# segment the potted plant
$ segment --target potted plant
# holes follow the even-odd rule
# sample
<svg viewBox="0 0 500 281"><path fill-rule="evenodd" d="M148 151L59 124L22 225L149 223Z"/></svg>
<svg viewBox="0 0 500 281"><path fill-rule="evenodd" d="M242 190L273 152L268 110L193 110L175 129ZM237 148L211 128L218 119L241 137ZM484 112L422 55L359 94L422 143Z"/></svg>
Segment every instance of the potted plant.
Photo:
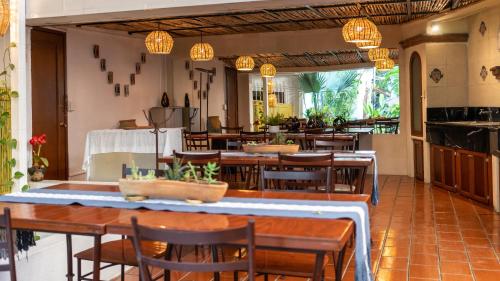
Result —
<svg viewBox="0 0 500 281"><path fill-rule="evenodd" d="M46 169L49 165L48 159L41 156L41 151L42 147L46 142L46 134L42 134L40 135L36 135L31 138L29 142L32 147L32 155L33 153L32 166L28 170L30 177L31 181L37 182L43 180Z"/></svg>
<svg viewBox="0 0 500 281"><path fill-rule="evenodd" d="M269 132L272 133L278 133L280 130L280 124L284 122L284 115L279 113L275 113L277 114L272 114L266 118L266 123L269 127Z"/></svg>
<svg viewBox="0 0 500 281"><path fill-rule="evenodd" d="M286 136L282 132L277 132L274 138L271 142L262 144L250 143L243 145L243 151L247 153L274 153L293 154L299 152L299 145L295 144L292 140L287 140Z"/></svg>
<svg viewBox="0 0 500 281"><path fill-rule="evenodd" d="M172 164L165 172L165 178L156 178L154 170L150 170L146 176L141 175L138 168L132 167L132 176L119 180L119 187L121 192L127 199L136 201L151 198L156 198L180 200L199 203L206 202L218 202L223 198L228 187L228 183L217 181L214 177L218 174L219 168L216 163L209 163L203 167L203 176L199 177L195 168L189 161L185 166L180 159L174 158Z"/></svg>

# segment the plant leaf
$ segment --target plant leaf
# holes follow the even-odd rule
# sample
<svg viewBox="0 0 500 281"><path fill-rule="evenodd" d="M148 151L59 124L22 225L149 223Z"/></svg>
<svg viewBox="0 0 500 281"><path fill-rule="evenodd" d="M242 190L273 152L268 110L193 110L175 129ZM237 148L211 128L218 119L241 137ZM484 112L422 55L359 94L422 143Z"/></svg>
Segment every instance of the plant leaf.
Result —
<svg viewBox="0 0 500 281"><path fill-rule="evenodd" d="M40 157L40 161L44 164L44 166L48 167L49 165L48 159L44 157Z"/></svg>
<svg viewBox="0 0 500 281"><path fill-rule="evenodd" d="M11 91L10 95L13 97L18 98L19 96L19 95L18 91Z"/></svg>
<svg viewBox="0 0 500 281"><path fill-rule="evenodd" d="M15 65L11 63L10 63L8 67L12 70L16 69L15 68Z"/></svg>
<svg viewBox="0 0 500 281"><path fill-rule="evenodd" d="M25 185L21 188L22 192L26 192L30 190L30 186L26 184L27 185Z"/></svg>
<svg viewBox="0 0 500 281"><path fill-rule="evenodd" d="M17 171L14 173L14 179L19 179L23 177L25 175L21 172Z"/></svg>

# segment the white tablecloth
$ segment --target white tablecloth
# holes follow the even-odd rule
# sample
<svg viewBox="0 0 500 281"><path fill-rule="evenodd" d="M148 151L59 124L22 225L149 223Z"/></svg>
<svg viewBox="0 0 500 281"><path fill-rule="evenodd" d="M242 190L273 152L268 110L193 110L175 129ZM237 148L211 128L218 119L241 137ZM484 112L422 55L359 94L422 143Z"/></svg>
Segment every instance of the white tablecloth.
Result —
<svg viewBox="0 0 500 281"><path fill-rule="evenodd" d="M135 153L155 153L155 136L150 129L130 130L114 129L106 130L95 130L87 133L86 140L83 164L82 169L88 171L92 155L104 153L122 152ZM173 150L182 151L182 128L165 128L159 130L165 133L159 133L158 147L160 156L167 156L171 155Z"/></svg>

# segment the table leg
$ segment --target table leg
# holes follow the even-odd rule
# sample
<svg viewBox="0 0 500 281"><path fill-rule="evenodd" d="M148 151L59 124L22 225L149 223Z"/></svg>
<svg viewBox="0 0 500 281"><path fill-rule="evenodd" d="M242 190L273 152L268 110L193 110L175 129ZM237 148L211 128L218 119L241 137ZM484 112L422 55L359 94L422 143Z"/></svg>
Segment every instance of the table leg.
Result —
<svg viewBox="0 0 500 281"><path fill-rule="evenodd" d="M323 264L325 253L323 252L318 252L316 255L314 271L313 276L313 281L321 281L323 278Z"/></svg>
<svg viewBox="0 0 500 281"><path fill-rule="evenodd" d="M339 253L338 256L337 261L335 265L335 280L337 281L341 281L342 277L342 274L343 264L345 252L347 245L345 245Z"/></svg>
<svg viewBox="0 0 500 281"><path fill-rule="evenodd" d="M73 281L74 274L73 271L73 263L72 244L72 238L71 234L66 234L66 238L67 258L67 272L66 276L68 281Z"/></svg>
<svg viewBox="0 0 500 281"><path fill-rule="evenodd" d="M101 235L95 235L94 238L93 258L93 281L100 281L100 270L101 250Z"/></svg>

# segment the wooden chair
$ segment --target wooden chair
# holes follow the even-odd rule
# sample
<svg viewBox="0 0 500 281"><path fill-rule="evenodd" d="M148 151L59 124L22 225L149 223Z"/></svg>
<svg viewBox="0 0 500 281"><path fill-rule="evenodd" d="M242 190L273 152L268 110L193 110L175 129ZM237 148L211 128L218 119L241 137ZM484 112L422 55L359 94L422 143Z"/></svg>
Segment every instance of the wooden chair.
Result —
<svg viewBox="0 0 500 281"><path fill-rule="evenodd" d="M262 166L260 171L261 179L261 190L266 191L272 190L275 191L288 191L311 192L330 192L331 182L332 177L331 174L331 167L327 167L323 170L299 171L290 170L286 171L280 170L267 170Z"/></svg>
<svg viewBox="0 0 500 281"><path fill-rule="evenodd" d="M8 271L10 274L10 281L16 281L15 255L13 243L14 243L12 232L11 220L10 209L5 207L3 210L3 215L0 216L0 226L5 232L5 241L0 241L0 251L4 252L8 259L8 263L0 264L0 272Z"/></svg>
<svg viewBox="0 0 500 281"><path fill-rule="evenodd" d="M210 148L210 144L208 135L208 131L193 132L183 131L183 136L186 144L186 148L188 151L203 150L209 150Z"/></svg>
<svg viewBox="0 0 500 281"><path fill-rule="evenodd" d="M314 142L317 138L321 137L322 139L326 138L329 140L334 140L334 132L332 131L327 132L324 128L316 128L312 129L305 129L304 132L304 140L302 144L302 149L305 150L313 150L314 148Z"/></svg>
<svg viewBox="0 0 500 281"><path fill-rule="evenodd" d="M138 266L137 260L135 259L134 254L133 246L130 239L128 239L123 235L121 239L103 243L101 245L101 263L106 264L100 267L100 271L113 266L120 266L120 281L125 281L125 266ZM88 261L93 262L94 258L93 254L95 249L92 247L74 255L77 259L77 280L93 280L88 277L94 272L82 273L82 261ZM163 255L166 249L165 245L149 243L144 243L143 245L145 253L150 256L154 257ZM131 175L131 168L124 164L122 166L122 178L125 178L129 175ZM160 177L164 176L164 170L155 170L156 177ZM139 170L142 175L146 175L150 169L144 169L140 168Z"/></svg>
<svg viewBox="0 0 500 281"><path fill-rule="evenodd" d="M315 139L314 142L314 151L321 150L334 150L349 151L354 152L356 147L356 141L354 137L351 138L353 139L337 140L331 140L333 141L325 140L321 140Z"/></svg>
<svg viewBox="0 0 500 281"><path fill-rule="evenodd" d="M139 225L136 216L131 219L134 234L133 238L134 248L139 265L141 281L153 281L149 267L155 267L163 269L165 280L170 280L170 271L174 270L184 272L214 272L215 280L219 279L218 273L231 271L235 272L235 279L238 271L248 271L248 280L252 281L255 280L255 229L253 220L249 220L247 226L239 228L216 231L202 232L193 232L151 228ZM210 245L214 250L217 246L221 246L233 243L241 243L241 240L245 242L246 253L246 258L233 261L227 261L219 262L217 251L212 251L212 263L183 262L182 259L172 260L173 245L186 246ZM167 251L164 259L150 257L144 254L140 244L144 241L156 241L168 243Z"/></svg>
<svg viewBox="0 0 500 281"><path fill-rule="evenodd" d="M196 168L197 172L201 174L203 166L210 162L215 163L220 167L221 165L221 151L215 152L202 152L198 153L180 152L176 152L174 149L173 154L176 158L181 159L184 164L190 162ZM218 180L221 180L221 174L219 171L218 176Z"/></svg>
<svg viewBox="0 0 500 281"><path fill-rule="evenodd" d="M268 142L269 136L266 131L262 132L263 131L255 132L249 132L241 131L240 134L240 141L244 144L251 142L262 143Z"/></svg>

